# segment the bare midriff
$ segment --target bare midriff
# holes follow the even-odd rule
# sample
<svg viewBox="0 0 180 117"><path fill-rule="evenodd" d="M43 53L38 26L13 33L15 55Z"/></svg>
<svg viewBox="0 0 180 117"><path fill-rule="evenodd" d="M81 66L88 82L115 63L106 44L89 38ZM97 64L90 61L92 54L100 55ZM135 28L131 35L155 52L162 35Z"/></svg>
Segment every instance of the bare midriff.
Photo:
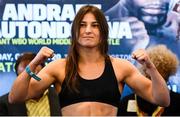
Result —
<svg viewBox="0 0 180 117"><path fill-rule="evenodd" d="M74 104L67 106L66 106L61 109L62 113L62 115L67 116L72 116L70 115L77 116L116 116L117 114L117 107L107 104L99 102L82 102Z"/></svg>

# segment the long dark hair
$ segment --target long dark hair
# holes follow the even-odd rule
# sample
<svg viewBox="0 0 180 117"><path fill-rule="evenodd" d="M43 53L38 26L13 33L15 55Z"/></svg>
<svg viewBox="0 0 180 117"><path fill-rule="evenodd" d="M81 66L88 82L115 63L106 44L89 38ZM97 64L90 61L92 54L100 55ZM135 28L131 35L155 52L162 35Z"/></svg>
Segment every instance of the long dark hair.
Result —
<svg viewBox="0 0 180 117"><path fill-rule="evenodd" d="M88 6L83 6L78 12L72 24L71 33L72 38L71 41L71 46L70 46L68 54L66 63L65 76L66 76L65 79L66 84L69 89L74 91L78 91L77 88L77 82L76 78L78 70L78 64L79 58L78 45L77 41L79 37L80 29L80 24L85 14L86 15L88 13L92 13L95 17L97 21L99 24L99 28L100 32L101 42L99 45L99 49L101 54L106 58L108 58L107 51L108 53L108 41L109 31L107 22L105 17L102 11L96 7L94 6L86 5Z"/></svg>

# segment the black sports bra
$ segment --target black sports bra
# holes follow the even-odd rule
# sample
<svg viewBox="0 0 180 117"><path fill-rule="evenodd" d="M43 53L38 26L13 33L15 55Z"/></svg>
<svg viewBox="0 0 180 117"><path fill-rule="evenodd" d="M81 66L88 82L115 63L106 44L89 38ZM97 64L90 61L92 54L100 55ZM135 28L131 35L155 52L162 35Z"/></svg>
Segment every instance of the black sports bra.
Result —
<svg viewBox="0 0 180 117"><path fill-rule="evenodd" d="M96 102L100 102L105 103L118 107L121 95L118 88L118 84L113 68L113 67L111 62L109 58L105 63L105 68L103 74L98 78L91 80L87 80L80 77L79 75L77 76L79 84L78 87L79 92L78 93L70 91L65 85L67 84L64 82L63 82L61 91L59 94L59 101L62 108L69 105L80 102L90 102L88 101Z"/></svg>

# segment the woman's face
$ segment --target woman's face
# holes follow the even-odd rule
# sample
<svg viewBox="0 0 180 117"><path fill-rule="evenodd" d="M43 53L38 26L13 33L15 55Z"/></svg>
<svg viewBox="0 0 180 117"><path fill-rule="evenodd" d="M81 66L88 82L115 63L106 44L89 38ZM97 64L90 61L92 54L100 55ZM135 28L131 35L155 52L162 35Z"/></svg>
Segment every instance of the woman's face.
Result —
<svg viewBox="0 0 180 117"><path fill-rule="evenodd" d="M91 13L87 13L82 20L80 24L80 33L78 41L79 45L85 47L91 48L93 47L97 47L99 45L100 41L100 37L99 24L96 20L95 16Z"/></svg>

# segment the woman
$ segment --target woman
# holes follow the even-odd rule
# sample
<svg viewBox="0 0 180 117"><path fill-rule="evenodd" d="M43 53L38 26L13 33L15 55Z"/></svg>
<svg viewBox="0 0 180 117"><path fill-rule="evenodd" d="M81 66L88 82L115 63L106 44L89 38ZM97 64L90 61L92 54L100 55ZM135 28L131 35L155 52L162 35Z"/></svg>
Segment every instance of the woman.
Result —
<svg viewBox="0 0 180 117"><path fill-rule="evenodd" d="M39 72L37 76L41 78L39 82L30 77L29 71L25 71L19 75L17 79L14 83L9 96L9 100L11 103L20 101L25 100L39 96L45 90L53 83L55 84L56 90L59 95L60 104L62 108L62 115L99 115L103 116L107 115L112 116L117 114L117 109L123 87L125 81L129 86L133 88L138 95L151 102L163 106L168 106L170 102L169 101L169 95L167 86L163 79L147 55L144 50L137 50L131 56L144 65L147 71L152 78L152 82L143 76L131 63L126 60L121 59L117 58L109 57L107 53L108 51L108 25L105 17L102 11L97 8L93 6L88 5L81 8L77 14L73 22L71 31L72 37L72 41L67 58L54 61L50 63ZM42 47L38 54L35 58L29 65L29 69L33 72L35 67L39 64L43 62L48 58L53 56L53 50L46 47Z"/></svg>

